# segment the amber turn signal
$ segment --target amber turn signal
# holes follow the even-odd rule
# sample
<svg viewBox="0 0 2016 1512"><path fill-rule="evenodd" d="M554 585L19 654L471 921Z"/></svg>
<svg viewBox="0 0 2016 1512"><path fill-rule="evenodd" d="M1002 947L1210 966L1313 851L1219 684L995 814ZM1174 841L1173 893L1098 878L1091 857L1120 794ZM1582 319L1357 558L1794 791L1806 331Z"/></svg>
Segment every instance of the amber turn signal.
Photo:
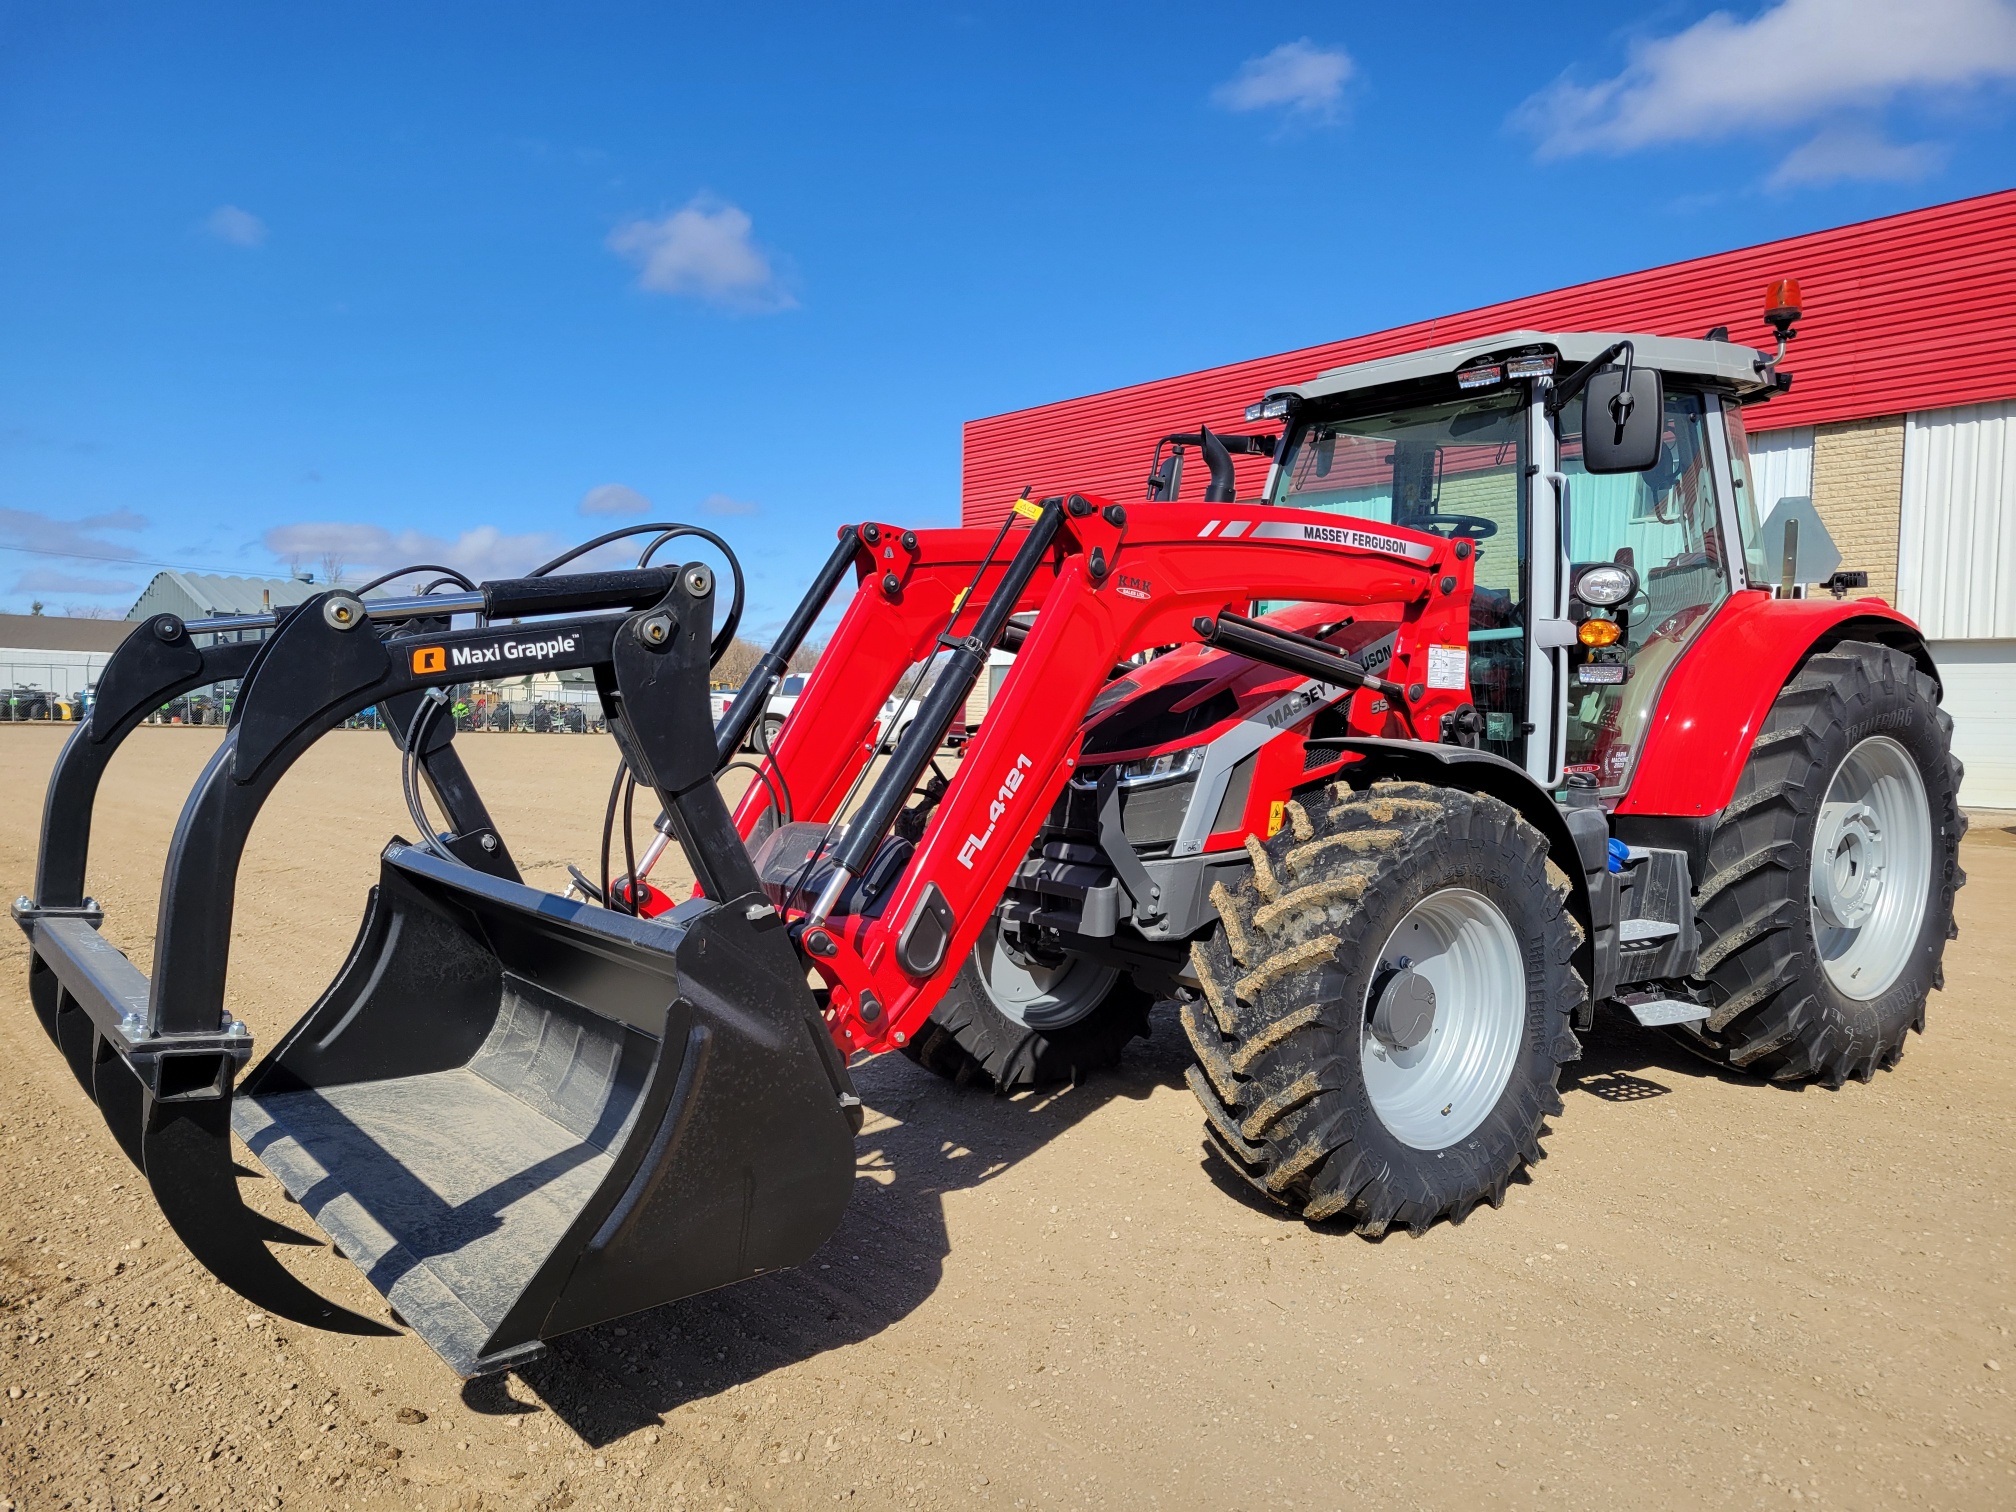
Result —
<svg viewBox="0 0 2016 1512"><path fill-rule="evenodd" d="M1577 632L1577 638L1582 645L1592 647L1606 647L1614 644L1622 637L1622 628L1616 621L1592 618L1582 621Z"/></svg>

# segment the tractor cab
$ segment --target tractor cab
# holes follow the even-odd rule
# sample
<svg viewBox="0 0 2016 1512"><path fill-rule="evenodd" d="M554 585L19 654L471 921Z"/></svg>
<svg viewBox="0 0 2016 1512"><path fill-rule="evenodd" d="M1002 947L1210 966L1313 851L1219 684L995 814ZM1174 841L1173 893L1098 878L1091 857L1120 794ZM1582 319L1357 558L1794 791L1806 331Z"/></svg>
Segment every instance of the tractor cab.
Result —
<svg viewBox="0 0 2016 1512"><path fill-rule="evenodd" d="M1517 331L1332 370L1302 385L1272 391L1248 415L1285 421L1265 487L1265 503L1385 522L1475 542L1476 578L1469 625L1469 677L1482 748L1510 759L1543 783L1622 792L1666 674L1707 619L1732 593L1768 585L1763 543L1751 496L1741 408L1777 392L1772 358L1725 340ZM1584 432L1593 401L1601 420L1594 450Z"/></svg>

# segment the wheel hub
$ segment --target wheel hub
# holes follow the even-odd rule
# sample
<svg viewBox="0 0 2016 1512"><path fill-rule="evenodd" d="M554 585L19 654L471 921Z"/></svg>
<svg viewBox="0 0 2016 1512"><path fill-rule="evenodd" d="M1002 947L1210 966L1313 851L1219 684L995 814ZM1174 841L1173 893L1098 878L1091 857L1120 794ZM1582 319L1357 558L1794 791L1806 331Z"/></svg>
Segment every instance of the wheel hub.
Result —
<svg viewBox="0 0 2016 1512"><path fill-rule="evenodd" d="M1808 871L1811 921L1819 960L1834 989L1852 1000L1868 1001L1882 994L1898 979L1916 948L1932 890L1936 836L1925 785L1912 754L1888 735L1867 737L1847 753L1829 783L1817 815Z"/></svg>
<svg viewBox="0 0 2016 1512"><path fill-rule="evenodd" d="M1378 994L1371 1020L1372 1034L1390 1051L1410 1050L1427 1038L1433 1030L1437 1003L1434 986L1427 977L1413 970L1409 958L1403 956Z"/></svg>
<svg viewBox="0 0 2016 1512"><path fill-rule="evenodd" d="M1880 817L1866 802L1824 804L1817 824L1813 876L1813 905L1822 921L1835 928L1856 929L1868 922L1880 900L1884 869L1884 839Z"/></svg>
<svg viewBox="0 0 2016 1512"><path fill-rule="evenodd" d="M1502 910L1490 898L1468 888L1450 887L1429 894L1412 908L1381 947L1380 958L1395 963L1392 973L1368 987L1360 1064L1372 1109L1395 1137L1416 1149L1443 1150L1467 1137L1492 1112L1509 1081L1525 1030L1527 990L1525 965L1514 930Z"/></svg>

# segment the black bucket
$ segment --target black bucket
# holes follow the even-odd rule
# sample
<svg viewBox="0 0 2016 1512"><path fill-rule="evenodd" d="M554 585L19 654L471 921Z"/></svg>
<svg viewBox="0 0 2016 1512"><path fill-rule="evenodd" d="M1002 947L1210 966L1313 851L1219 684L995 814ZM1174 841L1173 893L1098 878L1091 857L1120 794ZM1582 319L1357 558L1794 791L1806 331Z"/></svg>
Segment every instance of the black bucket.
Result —
<svg viewBox="0 0 2016 1512"><path fill-rule="evenodd" d="M852 1097L780 918L764 904L693 901L654 921L634 918L478 874L398 843L388 848L361 934L338 980L239 1090L232 1119L237 1134L409 1324L461 1375L506 1368L538 1353L540 1339L806 1260L836 1227L854 1181Z"/></svg>

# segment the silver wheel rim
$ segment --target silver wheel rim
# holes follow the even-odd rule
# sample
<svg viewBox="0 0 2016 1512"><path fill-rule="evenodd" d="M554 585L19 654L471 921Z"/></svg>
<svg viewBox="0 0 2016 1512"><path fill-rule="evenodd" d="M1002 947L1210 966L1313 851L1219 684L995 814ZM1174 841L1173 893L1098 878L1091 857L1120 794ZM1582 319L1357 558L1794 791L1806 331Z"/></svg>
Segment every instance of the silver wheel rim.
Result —
<svg viewBox="0 0 2016 1512"><path fill-rule="evenodd" d="M1443 1149L1471 1135L1496 1106L1510 1077L1524 1030L1527 996L1525 971L1516 935L1502 911L1488 897L1466 888L1437 890L1415 906L1390 935L1379 953L1382 963L1393 968L1405 957L1412 970L1433 985L1436 1003L1433 1027L1410 1049L1392 1049L1373 1033L1369 990L1361 1054L1364 1080L1373 1108L1389 1131L1409 1147L1426 1150Z"/></svg>
<svg viewBox="0 0 2016 1512"><path fill-rule="evenodd" d="M1120 976L1119 970L1070 956L1059 968L1024 968L1001 945L999 924L990 924L975 946L969 963L973 975L990 1004L1007 1018L1026 1028L1045 1032L1064 1028L1085 1018L1104 1000Z"/></svg>
<svg viewBox="0 0 2016 1512"><path fill-rule="evenodd" d="M1816 947L1831 985L1849 999L1870 1000L1887 991L1901 975L1915 948L1929 900L1933 847L1932 824L1925 787L1915 761L1903 746L1887 736L1871 736L1852 748L1829 784L1817 818L1809 871L1809 899Z"/></svg>

